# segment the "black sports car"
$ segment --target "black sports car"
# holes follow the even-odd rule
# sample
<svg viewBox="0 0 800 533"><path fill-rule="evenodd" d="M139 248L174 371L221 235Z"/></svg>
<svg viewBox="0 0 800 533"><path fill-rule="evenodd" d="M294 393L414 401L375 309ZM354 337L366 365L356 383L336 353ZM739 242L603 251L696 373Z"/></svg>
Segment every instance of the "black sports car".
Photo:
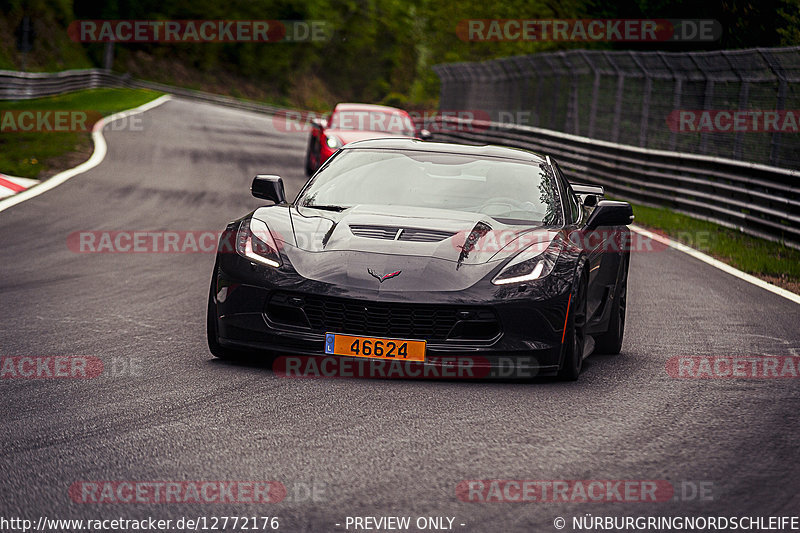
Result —
<svg viewBox="0 0 800 533"><path fill-rule="evenodd" d="M252 184L252 195L274 202L230 223L220 239L209 295L207 328L210 351L217 357L232 357L244 350L266 350L271 353L415 361L422 365L439 365L442 357L469 357L490 369L513 360L514 375L557 375L565 379L577 379L584 358L592 352L619 353L624 331L630 232L626 226L633 218L630 204L602 199L602 187L570 184L553 159L523 150L494 146L470 146L405 139L377 139L348 144L331 157L305 185L292 203L287 202L280 176L257 175Z"/></svg>

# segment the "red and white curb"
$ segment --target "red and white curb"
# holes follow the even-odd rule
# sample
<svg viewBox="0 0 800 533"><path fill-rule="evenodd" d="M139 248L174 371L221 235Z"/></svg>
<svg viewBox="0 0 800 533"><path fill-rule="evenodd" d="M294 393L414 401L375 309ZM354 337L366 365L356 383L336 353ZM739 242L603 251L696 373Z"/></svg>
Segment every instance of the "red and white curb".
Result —
<svg viewBox="0 0 800 533"><path fill-rule="evenodd" d="M39 183L39 180L34 179L10 176L0 173L0 198L4 198L19 193Z"/></svg>

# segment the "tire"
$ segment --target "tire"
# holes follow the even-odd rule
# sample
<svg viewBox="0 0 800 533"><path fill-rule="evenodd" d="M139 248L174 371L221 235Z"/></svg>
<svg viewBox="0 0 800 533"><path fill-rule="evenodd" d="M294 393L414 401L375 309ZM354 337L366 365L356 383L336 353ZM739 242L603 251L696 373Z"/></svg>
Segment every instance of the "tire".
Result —
<svg viewBox="0 0 800 533"><path fill-rule="evenodd" d="M217 266L215 265L209 292L207 312L207 341L209 350L213 356L223 359L234 359L241 358L243 353L221 346L218 341L217 319L214 301L214 281L216 276Z"/></svg>
<svg viewBox="0 0 800 533"><path fill-rule="evenodd" d="M558 379L565 381L576 381L582 369L583 363L583 352L586 338L587 292L587 274L583 271L573 291L570 302L568 319L564 342L562 346L563 354L561 368L558 373Z"/></svg>
<svg viewBox="0 0 800 533"><path fill-rule="evenodd" d="M609 320L607 332L595 338L595 353L610 355L615 355L620 353L624 334L627 299L628 256L624 256L620 263L621 274L618 280L614 295L614 300L612 304L611 316Z"/></svg>

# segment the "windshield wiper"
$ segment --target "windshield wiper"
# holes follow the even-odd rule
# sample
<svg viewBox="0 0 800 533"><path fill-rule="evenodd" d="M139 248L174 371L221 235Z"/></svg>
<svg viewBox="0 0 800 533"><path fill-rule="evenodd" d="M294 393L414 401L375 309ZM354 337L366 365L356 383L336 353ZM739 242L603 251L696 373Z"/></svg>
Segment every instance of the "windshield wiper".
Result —
<svg viewBox="0 0 800 533"><path fill-rule="evenodd" d="M350 208L350 206L325 205L324 205L303 205L303 207L331 211L340 212Z"/></svg>
<svg viewBox="0 0 800 533"><path fill-rule="evenodd" d="M370 130L375 132L376 133L383 133L389 135L399 135L403 136L414 137L417 133L406 130L399 132L395 131L375 130Z"/></svg>

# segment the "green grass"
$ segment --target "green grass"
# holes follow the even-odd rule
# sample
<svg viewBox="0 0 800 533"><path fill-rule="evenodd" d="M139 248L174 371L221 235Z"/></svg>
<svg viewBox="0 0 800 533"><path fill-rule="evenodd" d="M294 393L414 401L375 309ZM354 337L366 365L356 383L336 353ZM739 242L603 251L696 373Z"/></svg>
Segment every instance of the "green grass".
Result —
<svg viewBox="0 0 800 533"><path fill-rule="evenodd" d="M75 152L85 152L91 148L91 136L90 132L93 121L87 123L89 132L0 132L0 172L14 176L37 178L44 174L59 170ZM158 97L161 93L146 90L116 88L112 89L98 89L79 91L54 97L20 101L0 101L0 111L50 110L57 111L69 110L86 111L105 116L141 105Z"/></svg>
<svg viewBox="0 0 800 533"><path fill-rule="evenodd" d="M680 214L666 208L656 208L633 204L635 223L662 231L672 238L721 260L745 272L762 277L775 278L793 284L800 282L800 250L789 248L781 244L750 236L735 230Z"/></svg>

